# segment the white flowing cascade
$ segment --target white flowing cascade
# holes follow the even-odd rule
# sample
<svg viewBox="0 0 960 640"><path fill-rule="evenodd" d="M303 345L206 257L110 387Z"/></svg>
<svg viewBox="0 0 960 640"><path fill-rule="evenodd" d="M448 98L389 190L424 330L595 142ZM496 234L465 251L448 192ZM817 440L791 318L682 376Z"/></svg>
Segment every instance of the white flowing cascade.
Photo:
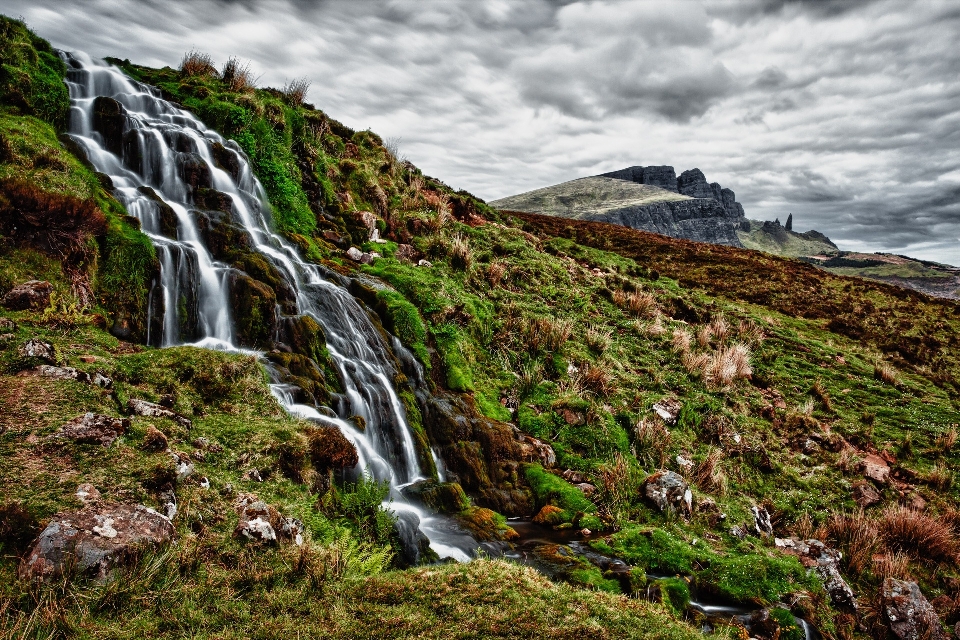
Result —
<svg viewBox="0 0 960 640"><path fill-rule="evenodd" d="M206 165L212 188L229 196L233 204L229 220L249 233L252 247L275 266L296 295L297 312L311 316L323 328L332 361L338 369L345 388L335 412L297 403L289 386L271 384L273 394L289 413L325 425L339 428L356 447L360 461L358 467L391 486L391 508L406 522L419 517L419 527L439 556L468 561L478 544L442 516L436 516L407 501L399 489L424 477L405 410L393 386L395 372L386 343L358 302L340 285L325 279L317 267L303 260L294 248L269 229L268 218L270 209L264 189L251 170L247 158L235 142L221 137L191 114L162 99L157 88L131 80L117 68L78 52L62 55L68 67L66 82L71 100L69 135L81 146L95 169L111 178L115 194L155 245L161 267L158 285L163 303L162 320L160 336L148 330L148 343L164 346L187 344L206 348L251 353L236 345L229 301L229 266L214 260L202 239L191 188L182 177L183 164ZM99 96L116 100L124 109L123 143L119 154L111 151L95 124L94 103ZM218 167L213 155L214 144L220 144L234 156L239 171L236 177ZM155 200L154 194L176 213L176 238L161 231L162 205ZM367 425L362 432L344 418L360 415ZM394 350L404 348L394 339ZM150 307L148 314L156 316L158 311Z"/></svg>

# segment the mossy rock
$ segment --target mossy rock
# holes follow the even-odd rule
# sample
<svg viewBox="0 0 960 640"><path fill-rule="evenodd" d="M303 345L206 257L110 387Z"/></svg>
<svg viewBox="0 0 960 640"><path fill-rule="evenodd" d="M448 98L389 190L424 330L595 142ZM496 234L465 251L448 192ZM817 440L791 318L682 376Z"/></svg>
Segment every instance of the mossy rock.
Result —
<svg viewBox="0 0 960 640"><path fill-rule="evenodd" d="M459 513L470 509L470 501L463 489L458 483L445 483L432 480L424 480L404 488L403 494L418 500L426 506L435 511L446 513Z"/></svg>
<svg viewBox="0 0 960 640"><path fill-rule="evenodd" d="M230 291L231 304L238 342L243 345L253 347L266 347L270 345L276 332L276 295L271 287L242 273L235 272L231 273Z"/></svg>
<svg viewBox="0 0 960 640"><path fill-rule="evenodd" d="M476 536L478 540L499 541L513 540L519 537L516 531L507 525L505 517L493 510L481 507L471 507L458 514L458 521Z"/></svg>

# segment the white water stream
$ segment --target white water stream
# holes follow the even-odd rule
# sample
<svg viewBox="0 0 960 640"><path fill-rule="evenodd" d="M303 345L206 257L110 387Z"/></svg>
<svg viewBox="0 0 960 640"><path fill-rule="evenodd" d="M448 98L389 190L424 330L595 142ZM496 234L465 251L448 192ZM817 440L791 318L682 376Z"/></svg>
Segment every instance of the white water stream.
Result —
<svg viewBox="0 0 960 640"><path fill-rule="evenodd" d="M67 82L71 100L69 135L82 146L93 166L113 180L115 194L153 242L161 265L158 290L152 293L147 341L158 346L188 345L239 352L230 311L230 267L215 260L204 243L195 204L195 188L183 178L187 172L200 172L210 187L231 198L230 223L240 226L250 235L252 248L275 266L296 296L296 313L310 315L325 331L328 350L345 386L331 412L296 402L289 386L272 384L273 394L291 414L340 430L356 447L360 459L359 468L391 486L391 507L414 533L418 524L439 556L468 561L478 545L474 539L453 527L448 519L431 514L406 500L399 489L424 477L405 410L392 384L396 373L389 347L362 307L340 284L325 278L319 268L303 260L295 249L270 229L268 200L239 146L211 130L191 114L162 99L156 88L131 80L118 69L81 53L61 54L68 67ZM106 140L94 109L97 97L111 98L123 106L123 131L113 131L114 140ZM214 145L222 145L239 169L234 176L214 162ZM155 200L149 189L176 213L176 232L163 228L163 205ZM346 417L362 416L367 427L361 432ZM394 339L394 351L404 348Z"/></svg>

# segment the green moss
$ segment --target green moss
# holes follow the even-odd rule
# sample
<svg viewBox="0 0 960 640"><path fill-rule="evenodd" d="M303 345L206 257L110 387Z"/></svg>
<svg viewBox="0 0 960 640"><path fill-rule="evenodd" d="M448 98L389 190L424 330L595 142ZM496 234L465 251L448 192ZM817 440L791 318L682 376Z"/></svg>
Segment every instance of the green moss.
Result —
<svg viewBox="0 0 960 640"><path fill-rule="evenodd" d="M412 350L421 362L429 369L430 365L430 359L425 345L427 338L426 328L416 307L404 298L403 294L386 289L382 289L376 293L377 300L384 309L384 321L387 328Z"/></svg>
<svg viewBox="0 0 960 640"><path fill-rule="evenodd" d="M609 538L609 542L596 542L592 544L600 551L608 553L624 559L628 563L642 567L649 572L687 575L693 572L694 563L705 558L705 553L695 549L686 542L659 528L644 528L633 525L626 527Z"/></svg>
<svg viewBox="0 0 960 640"><path fill-rule="evenodd" d="M581 491L561 478L545 471L539 464L524 464L523 468L524 476L533 493L538 507L550 504L562 508L563 512L560 517L561 522L571 522L580 514L578 525L594 529L602 529L602 524L597 517L591 515L596 512L596 506L585 497Z"/></svg>
<svg viewBox="0 0 960 640"><path fill-rule="evenodd" d="M617 579L605 578L601 570L595 567L588 568L578 569L571 571L568 579L572 584L596 590L614 594L618 594L622 593L620 582Z"/></svg>
<svg viewBox="0 0 960 640"><path fill-rule="evenodd" d="M23 22L0 15L0 102L5 108L19 114L35 116L59 129L64 129L69 106L69 96L63 80L66 71L65 66L48 43L32 33Z"/></svg>
<svg viewBox="0 0 960 640"><path fill-rule="evenodd" d="M780 640L805 640L806 636L804 629L798 624L792 613L788 610L781 608L771 608L770 613L771 617L779 623L780 631Z"/></svg>
<svg viewBox="0 0 960 640"><path fill-rule="evenodd" d="M705 570L697 574L697 584L725 598L740 602L757 602L763 604L774 602L784 594L796 590L822 591L819 581L807 572L794 556L769 556L762 554L748 554L713 558Z"/></svg>
<svg viewBox="0 0 960 640"><path fill-rule="evenodd" d="M673 613L679 617L684 616L690 601L690 593L689 586L685 580L681 578L663 578L655 580L651 584L650 589L657 593L660 601L670 609Z"/></svg>

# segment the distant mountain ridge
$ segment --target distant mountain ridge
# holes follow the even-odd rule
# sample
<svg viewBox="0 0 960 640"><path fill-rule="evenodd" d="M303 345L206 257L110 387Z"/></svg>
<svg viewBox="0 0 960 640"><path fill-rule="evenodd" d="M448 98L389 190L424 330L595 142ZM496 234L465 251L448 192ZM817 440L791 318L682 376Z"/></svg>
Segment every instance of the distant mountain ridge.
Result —
<svg viewBox="0 0 960 640"><path fill-rule="evenodd" d="M583 178L493 201L491 205L500 209L611 223L674 237L739 247L744 247L737 233L745 219L743 207L736 201L735 192L716 183L708 183L703 172L695 168L676 175L674 167L667 165L654 166L635 166L587 178Z"/></svg>

